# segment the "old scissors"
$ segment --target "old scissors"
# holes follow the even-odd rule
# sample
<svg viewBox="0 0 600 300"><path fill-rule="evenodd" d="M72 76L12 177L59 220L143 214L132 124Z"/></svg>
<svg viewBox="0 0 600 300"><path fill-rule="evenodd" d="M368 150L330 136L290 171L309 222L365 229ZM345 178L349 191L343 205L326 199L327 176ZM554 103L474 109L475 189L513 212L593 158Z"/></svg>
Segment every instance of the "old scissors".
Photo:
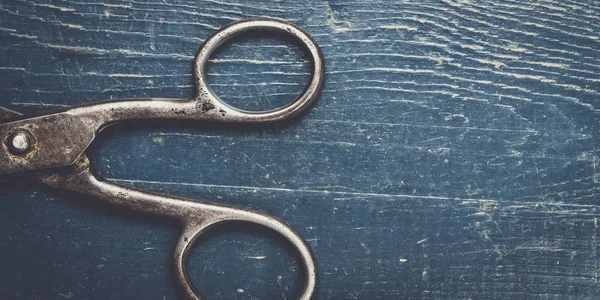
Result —
<svg viewBox="0 0 600 300"><path fill-rule="evenodd" d="M314 40L305 32L293 24L273 19L249 19L230 24L217 31L205 41L195 56L193 72L196 85L196 95L189 100L173 99L128 99L94 103L28 117L0 106L0 174L24 173L48 186L68 190L112 204L123 206L135 211L167 216L179 220L183 229L174 251L173 263L178 284L185 296L190 299L203 299L191 283L186 270L186 257L196 239L214 225L230 221L254 223L275 231L289 241L298 253L304 272L304 286L299 299L309 299L315 294L317 275L316 263L309 247L300 234L282 221L270 216L236 207L165 196L137 190L101 180L92 173L86 151L98 132L107 126L123 121L146 120L195 120L241 124L273 122L295 117L307 109L315 102L322 87L324 78L324 65L322 53ZM228 105L215 94L207 82L206 64L212 52L234 36L256 30L280 32L287 35L300 44L309 55L312 65L311 79L301 95L292 103L274 110L259 112L244 111Z"/></svg>

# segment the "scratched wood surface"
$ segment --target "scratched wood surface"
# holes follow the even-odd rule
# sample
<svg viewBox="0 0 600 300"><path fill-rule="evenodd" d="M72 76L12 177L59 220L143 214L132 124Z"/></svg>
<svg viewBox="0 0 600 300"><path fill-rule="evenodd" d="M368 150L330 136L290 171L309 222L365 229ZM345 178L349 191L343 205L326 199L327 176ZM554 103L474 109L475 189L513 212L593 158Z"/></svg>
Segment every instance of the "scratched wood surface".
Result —
<svg viewBox="0 0 600 300"><path fill-rule="evenodd" d="M310 33L321 46L326 59L327 81L320 100L310 113L292 124L269 128L221 129L200 124L149 124L111 129L92 149L97 173L111 181L148 190L251 208L281 218L297 229L311 245L319 264L319 299L599 299L598 230L600 191L599 151L600 147L600 5L594 1L573 0L413 1L211 1L3 0L0 6L0 104L24 114L123 97L192 97L191 65L194 53L207 35L233 21L251 17L273 17L292 21ZM0 184L0 299L177 299L169 259L178 234L178 227L161 219L135 216L75 195L58 192L6 177ZM195 249L189 265L192 279L208 299L293 299L301 287L301 272L288 246L272 234L238 225L217 229ZM213 89L232 105L255 110L284 105L303 89L311 66L296 45L264 34L233 42L214 55L209 67Z"/></svg>

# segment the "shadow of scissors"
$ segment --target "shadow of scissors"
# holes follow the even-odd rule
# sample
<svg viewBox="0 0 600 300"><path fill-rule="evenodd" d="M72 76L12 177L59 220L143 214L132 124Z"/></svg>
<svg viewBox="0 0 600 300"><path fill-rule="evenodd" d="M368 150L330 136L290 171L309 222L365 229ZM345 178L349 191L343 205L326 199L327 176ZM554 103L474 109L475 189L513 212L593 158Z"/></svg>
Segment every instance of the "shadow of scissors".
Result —
<svg viewBox="0 0 600 300"><path fill-rule="evenodd" d="M0 108L0 165L0 174L31 172L36 179L49 186L68 190L141 212L168 216L179 220L184 228L175 248L173 260L177 281L184 295L190 299L204 299L195 289L186 272L186 258L195 240L213 226L225 222L236 221L257 224L277 232L290 242L298 253L305 272L305 283L299 299L310 299L315 295L317 282L317 267L311 250L300 234L282 221L270 216L236 207L165 196L137 190L101 180L92 173L86 151L98 132L107 126L118 122L138 120L200 120L227 123L250 124L274 122L293 118L309 108L316 100L322 87L324 78L324 65L322 53L314 40L304 31L292 24L275 19L250 19L233 23L217 31L205 41L196 55L194 63L194 78L196 82L196 95L189 100L173 99L129 99L94 103L31 117L27 117L4 108ZM281 108L260 112L243 111L228 105L215 94L207 83L206 64L211 54L222 44L237 35L256 30L274 31L286 34L298 42L310 56L312 64L312 77L302 94L293 102Z"/></svg>

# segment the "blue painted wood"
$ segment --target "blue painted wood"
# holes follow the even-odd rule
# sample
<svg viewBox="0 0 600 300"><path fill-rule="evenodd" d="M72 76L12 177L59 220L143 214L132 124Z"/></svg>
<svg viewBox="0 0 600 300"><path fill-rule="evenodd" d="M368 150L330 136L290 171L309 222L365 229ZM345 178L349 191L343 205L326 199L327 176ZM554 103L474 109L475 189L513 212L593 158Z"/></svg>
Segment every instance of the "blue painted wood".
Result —
<svg viewBox="0 0 600 300"><path fill-rule="evenodd" d="M109 180L147 190L246 207L277 216L299 230L313 248L320 267L320 299L598 299L598 197L600 188L598 98L600 91L599 5L590 1L407 1L385 2L309 1L114 1L63 0L57 1L3 1L0 5L0 105L26 113L126 97L192 97L191 62L197 47L215 30L235 20L252 17L274 17L292 21L309 32L321 46L326 58L327 80L321 99L308 115L284 127L223 129L201 124L150 124L110 129L94 147L93 161L98 173ZM161 219L138 216L73 195L46 189L12 178L2 178L0 190L0 299L176 299L169 259L178 233L177 226ZM299 289L300 272L289 249L276 237L256 229L236 226L217 230L195 250L190 262L191 277L208 299L293 299ZM301 91L308 78L309 62L295 46L272 37L256 36L236 41L216 54L209 68L213 89L231 104L252 110L283 105Z"/></svg>

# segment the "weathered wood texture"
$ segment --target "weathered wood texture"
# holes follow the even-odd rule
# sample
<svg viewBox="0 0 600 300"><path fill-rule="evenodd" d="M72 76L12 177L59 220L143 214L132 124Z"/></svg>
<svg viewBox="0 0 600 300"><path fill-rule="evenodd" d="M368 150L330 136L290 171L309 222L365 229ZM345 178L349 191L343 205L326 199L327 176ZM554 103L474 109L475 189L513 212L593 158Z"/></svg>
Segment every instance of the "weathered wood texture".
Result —
<svg viewBox="0 0 600 300"><path fill-rule="evenodd" d="M600 5L594 1L529 1L507 0L479 1L403 1L399 2L337 1L93 1L84 0L26 1L5 0L0 3L0 105L27 113L123 97L188 97L192 95L191 58L203 40L215 30L235 20L251 17L274 17L292 21L312 34L326 55L327 83L317 106L294 124L270 129L224 130L199 124L156 124L110 131L97 146L93 157L98 173L112 181L154 191L248 207L282 218L301 232L313 248L320 267L320 299L600 299L598 253L600 114ZM169 260L178 232L175 225L95 205L92 201L8 179L0 186L0 299L176 299ZM288 249L272 236L237 226L231 235L224 229L197 248L189 264L193 279L209 299L295 298L301 275ZM261 36L235 42L216 55L209 69L215 91L234 105L254 109L283 105L302 90L310 66L294 45Z"/></svg>

